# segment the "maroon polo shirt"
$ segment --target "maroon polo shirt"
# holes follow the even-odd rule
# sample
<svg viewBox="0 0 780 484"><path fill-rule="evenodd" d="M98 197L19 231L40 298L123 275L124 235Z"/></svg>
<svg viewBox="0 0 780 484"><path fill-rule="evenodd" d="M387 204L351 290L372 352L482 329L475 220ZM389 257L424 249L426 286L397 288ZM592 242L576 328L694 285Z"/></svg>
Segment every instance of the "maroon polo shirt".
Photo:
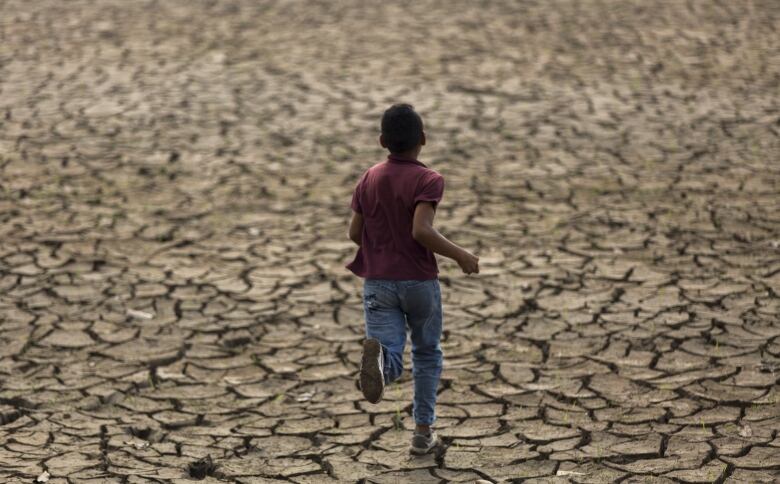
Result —
<svg viewBox="0 0 780 484"><path fill-rule="evenodd" d="M442 198L444 187L444 180L442 176L419 161L391 154L386 161L376 164L365 172L358 183L353 194L351 205L353 211L362 214L363 220L362 242L353 261L346 267L358 276L371 279L410 280L428 280L437 278L438 270L436 260L433 253L412 238L413 216L417 202L432 202L435 208Z"/></svg>

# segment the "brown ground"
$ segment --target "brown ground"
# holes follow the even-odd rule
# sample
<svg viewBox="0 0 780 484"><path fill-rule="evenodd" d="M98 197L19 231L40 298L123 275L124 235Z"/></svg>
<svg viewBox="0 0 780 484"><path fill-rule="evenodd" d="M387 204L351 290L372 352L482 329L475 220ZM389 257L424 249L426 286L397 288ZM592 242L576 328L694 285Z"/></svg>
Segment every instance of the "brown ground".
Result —
<svg viewBox="0 0 780 484"><path fill-rule="evenodd" d="M30 482L46 470L50 482L161 482L208 474L205 481L276 482L500 482L770 482L780 476L780 3L775 0L738 1L364 1L0 1L0 482ZM445 366L437 425L447 447L437 456L409 457L411 384L407 375L376 407L363 402L353 385L363 332L359 280L342 268L354 252L345 235L351 189L361 172L384 155L375 142L380 112L395 100L414 103L425 117L430 141L421 159L445 175L448 184L437 222L443 231L482 256L482 274L466 279L448 260L441 263L445 302Z"/></svg>

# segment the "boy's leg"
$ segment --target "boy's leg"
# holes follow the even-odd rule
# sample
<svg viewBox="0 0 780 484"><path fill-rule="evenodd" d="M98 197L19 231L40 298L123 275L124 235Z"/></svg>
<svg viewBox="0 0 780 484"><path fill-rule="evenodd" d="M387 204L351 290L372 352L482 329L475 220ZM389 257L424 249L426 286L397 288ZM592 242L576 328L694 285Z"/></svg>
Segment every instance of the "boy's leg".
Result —
<svg viewBox="0 0 780 484"><path fill-rule="evenodd" d="M364 283L364 305L366 337L378 340L381 344L384 356L384 363L383 370L385 383L389 383L399 378L403 370L403 354L406 338L406 318L400 306L396 283L392 281L366 279Z"/></svg>
<svg viewBox="0 0 780 484"><path fill-rule="evenodd" d="M411 330L412 352L414 387L414 398L413 411L416 425L428 428L435 421L435 408L438 385L442 369L443 357L440 344L442 329L442 313L440 288L438 279L426 281L410 281L405 284L405 289L402 295L402 306L407 315L407 320Z"/></svg>

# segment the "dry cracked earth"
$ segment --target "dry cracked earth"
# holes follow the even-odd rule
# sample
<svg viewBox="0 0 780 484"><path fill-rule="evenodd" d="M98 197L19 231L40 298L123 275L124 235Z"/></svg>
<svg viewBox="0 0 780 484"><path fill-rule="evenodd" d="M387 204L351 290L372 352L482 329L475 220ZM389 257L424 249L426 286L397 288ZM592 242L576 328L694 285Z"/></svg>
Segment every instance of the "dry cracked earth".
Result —
<svg viewBox="0 0 780 484"><path fill-rule="evenodd" d="M0 482L102 482L410 482L778 482L780 472L780 2L764 1L362 1L0 1ZM437 222L442 232L481 255L481 274L465 278L450 261L440 261L445 306L444 367L436 424L445 444L439 453L415 459L406 452L411 430L409 371L378 406L364 403L354 385L362 336L361 282L343 268L355 250L345 238L351 190L362 171L385 156L376 142L379 116L391 102L412 102L425 117L429 141L421 158L448 181Z"/></svg>

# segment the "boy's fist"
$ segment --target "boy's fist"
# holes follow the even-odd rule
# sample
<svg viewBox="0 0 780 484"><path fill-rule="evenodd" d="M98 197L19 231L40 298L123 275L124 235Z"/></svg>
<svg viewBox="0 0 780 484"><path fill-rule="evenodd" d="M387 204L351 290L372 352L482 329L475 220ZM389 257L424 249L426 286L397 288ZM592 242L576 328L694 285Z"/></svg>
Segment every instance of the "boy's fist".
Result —
<svg viewBox="0 0 780 484"><path fill-rule="evenodd" d="M479 258L467 251L464 251L457 261L460 267L465 274L479 273L479 265L478 267Z"/></svg>

